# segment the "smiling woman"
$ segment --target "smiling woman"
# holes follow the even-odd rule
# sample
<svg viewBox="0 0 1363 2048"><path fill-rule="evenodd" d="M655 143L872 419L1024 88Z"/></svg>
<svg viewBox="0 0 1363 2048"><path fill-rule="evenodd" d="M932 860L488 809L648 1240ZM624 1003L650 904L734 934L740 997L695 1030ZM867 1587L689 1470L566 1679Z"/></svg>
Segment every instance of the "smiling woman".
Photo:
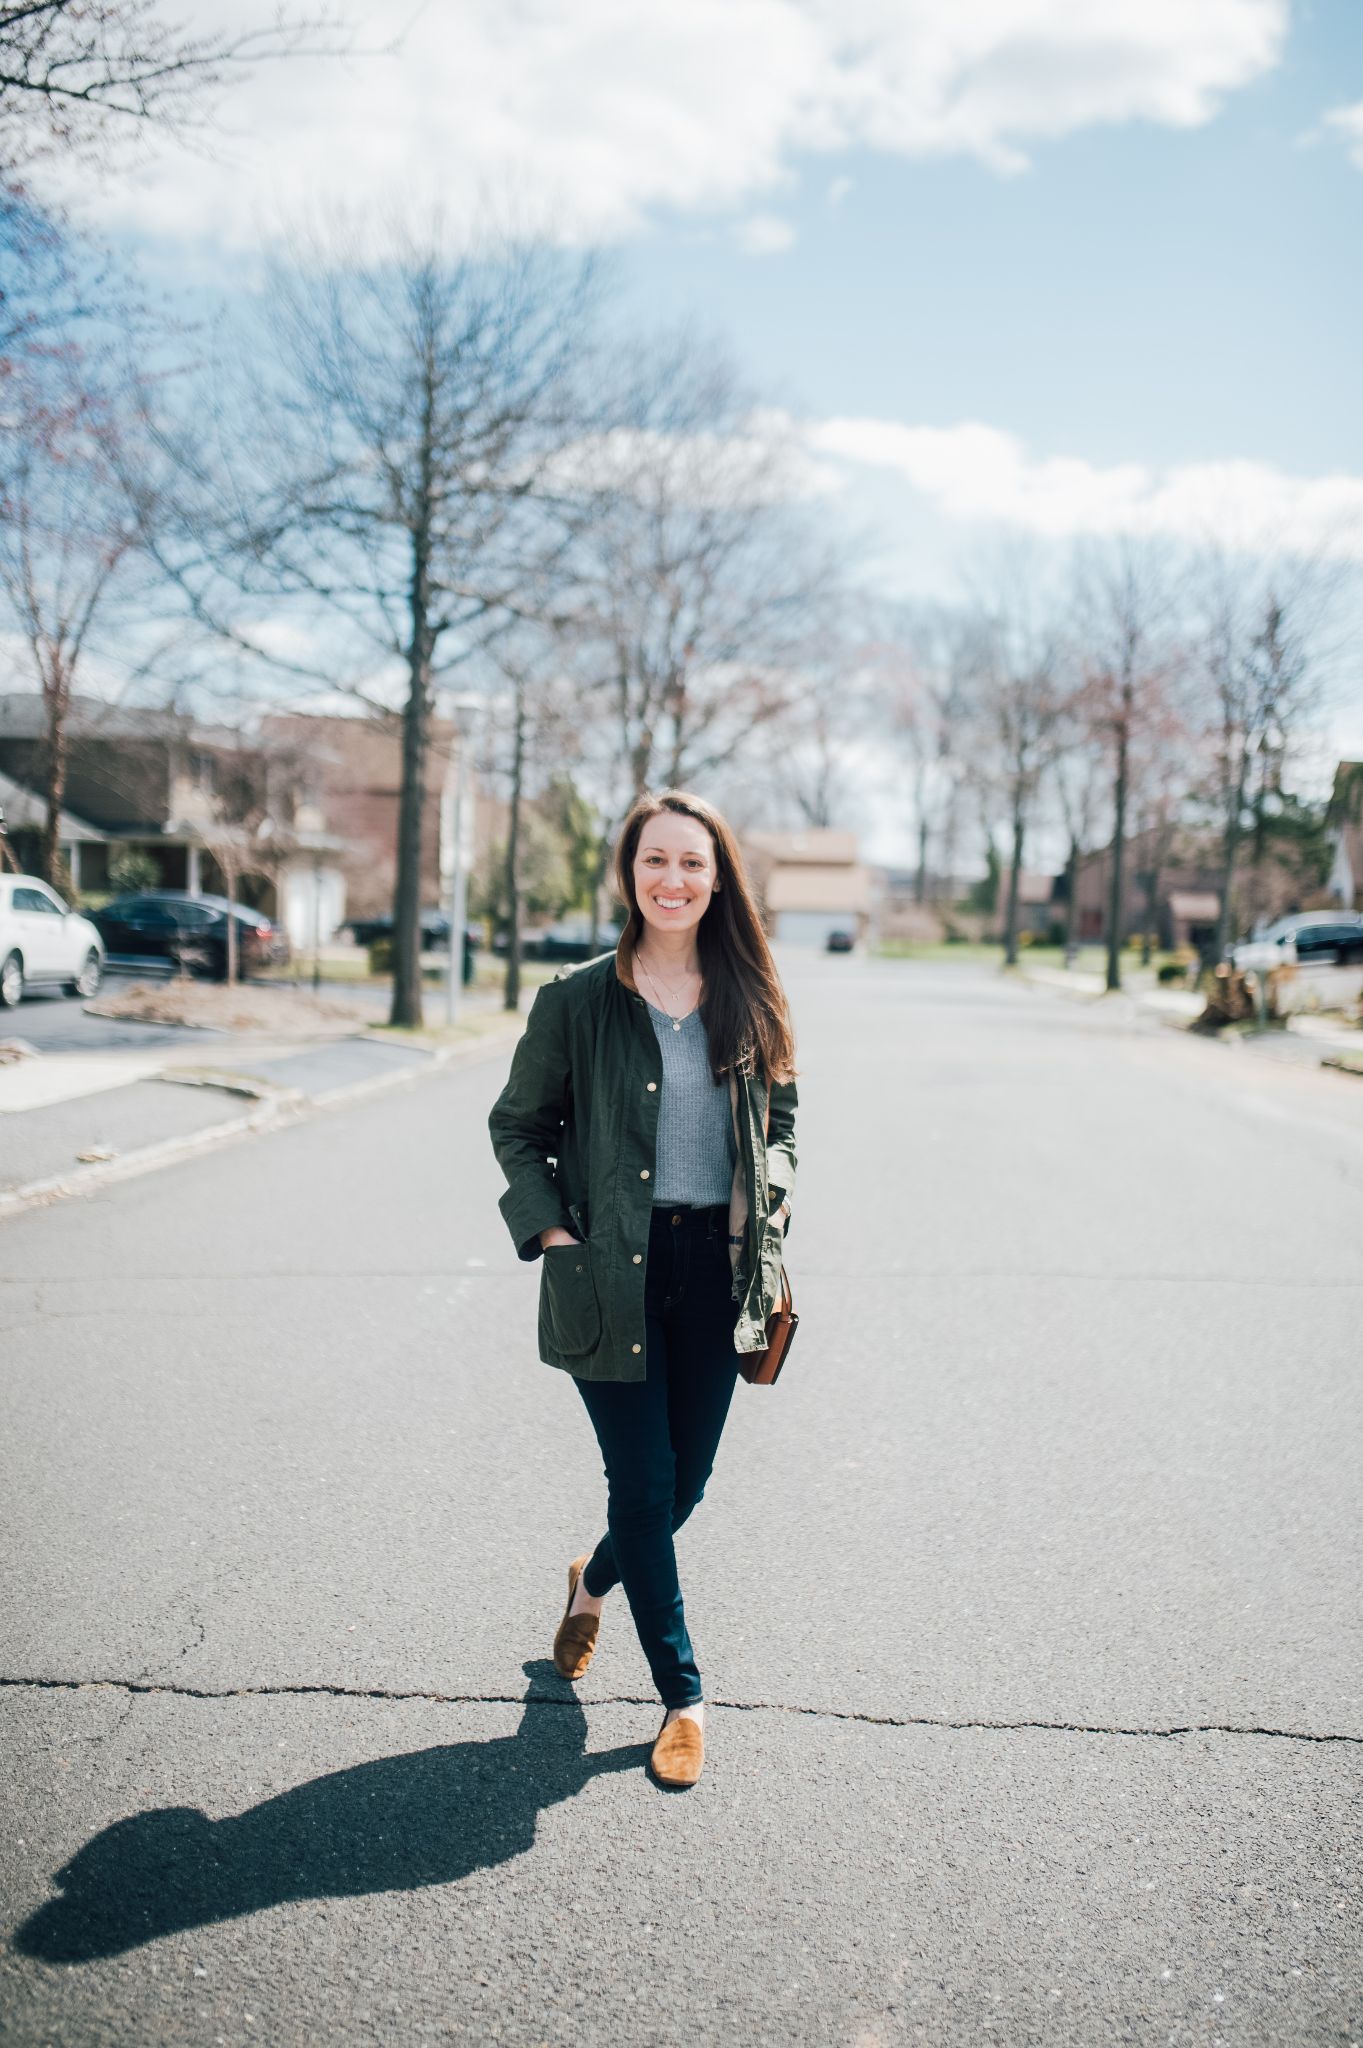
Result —
<svg viewBox="0 0 1363 2048"><path fill-rule="evenodd" d="M731 828L707 802L681 791L639 797L625 821L616 850L616 887L630 914L615 953L575 969L540 991L489 1128L509 1184L501 1206L521 1258L543 1257L539 1326L540 1356L574 1378L602 1449L608 1484L607 1533L569 1567L568 1600L553 1646L559 1675L580 1679L593 1658L605 1596L621 1583L666 1713L651 1759L654 1777L673 1788L695 1784L703 1759L701 1680L684 1617L672 1537L703 1497L743 1355L762 1351L782 1283L782 1248L795 1172L793 1039L787 1004Z"/></svg>

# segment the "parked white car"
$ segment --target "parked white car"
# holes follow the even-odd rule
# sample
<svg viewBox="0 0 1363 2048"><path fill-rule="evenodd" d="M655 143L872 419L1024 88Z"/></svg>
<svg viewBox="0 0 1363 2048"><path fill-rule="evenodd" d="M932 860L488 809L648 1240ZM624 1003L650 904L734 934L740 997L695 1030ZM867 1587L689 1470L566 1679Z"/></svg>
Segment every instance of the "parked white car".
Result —
<svg viewBox="0 0 1363 2048"><path fill-rule="evenodd" d="M1363 963L1363 914L1342 909L1337 911L1298 913L1285 916L1230 949L1235 967L1265 973L1280 965L1351 965Z"/></svg>
<svg viewBox="0 0 1363 2048"><path fill-rule="evenodd" d="M59 985L69 993L87 999L98 990L103 972L105 949L95 925L69 908L41 879L25 875L0 874L0 1008L17 1005L27 987Z"/></svg>

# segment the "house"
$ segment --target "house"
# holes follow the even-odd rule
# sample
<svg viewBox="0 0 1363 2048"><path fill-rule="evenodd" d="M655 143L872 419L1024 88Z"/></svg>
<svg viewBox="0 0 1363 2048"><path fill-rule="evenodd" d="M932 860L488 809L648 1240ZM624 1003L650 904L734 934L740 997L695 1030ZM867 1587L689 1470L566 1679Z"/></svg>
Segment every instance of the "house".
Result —
<svg viewBox="0 0 1363 2048"><path fill-rule="evenodd" d="M21 872L33 864L24 858L24 853L36 846L46 820L46 802L32 790L0 771L0 853L7 851L10 864ZM63 807L59 816L59 843L77 889L83 859L91 866L90 857L85 855L86 848L108 844L108 835ZM0 868L7 863L0 857Z"/></svg>
<svg viewBox="0 0 1363 2048"><path fill-rule="evenodd" d="M345 845L342 866L350 915L368 917L391 910L395 890L397 835L402 777L402 731L400 719L286 712L265 717L261 729L268 742L294 751L308 764L309 796ZM442 836L450 830L441 800L457 745L453 728L447 721L431 719L421 842L421 902L431 908L443 902L446 885L442 879ZM476 789L470 788L474 801L465 822L465 860L487 837L487 810Z"/></svg>
<svg viewBox="0 0 1363 2048"><path fill-rule="evenodd" d="M766 915L768 931L779 941L822 947L832 929L848 930L860 939L867 928L871 903L870 874L859 860L856 834L824 827L792 832L749 831L743 835L743 852Z"/></svg>
<svg viewBox="0 0 1363 2048"><path fill-rule="evenodd" d="M868 871L870 879L871 922L878 940L903 940L915 943L936 943L942 939L946 926L959 927L960 919L955 911L968 895L972 884L966 879L929 870L921 874L918 869L873 865Z"/></svg>
<svg viewBox="0 0 1363 2048"><path fill-rule="evenodd" d="M1329 809L1333 835L1332 861L1327 887L1331 901L1345 908L1363 909L1363 762L1342 761L1337 767Z"/></svg>
<svg viewBox="0 0 1363 2048"><path fill-rule="evenodd" d="M1148 926L1158 946L1168 949L1190 947L1201 953L1214 944L1221 905L1221 878L1215 843L1209 836L1177 831L1171 838L1166 829L1154 828L1133 834L1123 847L1122 942L1142 934ZM1082 944L1107 943L1113 853L1110 846L1080 858L1076 873L1076 937ZM1065 916L1063 905L1056 915Z"/></svg>
<svg viewBox="0 0 1363 2048"><path fill-rule="evenodd" d="M1017 930L1037 938L1048 938L1065 915L1063 891L1059 886L1063 878L1023 868L1018 875ZM1012 870L1009 864L1000 870L990 936L1003 939L1007 915Z"/></svg>
<svg viewBox="0 0 1363 2048"><path fill-rule="evenodd" d="M298 751L169 709L124 707L76 697L70 708L65 799L59 825L59 843L74 894L84 898L116 892L119 852L137 851L149 861L158 886L232 894L285 924L296 947L327 938L344 915L343 845L309 796L310 767ZM43 699L36 692L0 692L0 790L12 855L23 866L35 866L46 809L47 724Z"/></svg>

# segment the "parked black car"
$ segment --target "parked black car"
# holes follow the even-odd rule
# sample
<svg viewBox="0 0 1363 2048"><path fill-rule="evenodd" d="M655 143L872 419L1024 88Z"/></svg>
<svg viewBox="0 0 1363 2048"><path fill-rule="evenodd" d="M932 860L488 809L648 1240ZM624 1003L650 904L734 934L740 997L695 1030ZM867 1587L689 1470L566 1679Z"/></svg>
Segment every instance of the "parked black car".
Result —
<svg viewBox="0 0 1363 2048"><path fill-rule="evenodd" d="M542 960L568 963L586 961L614 948L618 940L620 927L613 924L602 924L598 929L596 944L592 944L590 919L584 916L568 917L546 927L523 930L521 936L521 959L526 960ZM504 957L508 949L508 935L503 929L494 935L493 950Z"/></svg>
<svg viewBox="0 0 1363 2048"><path fill-rule="evenodd" d="M850 953L854 950L855 936L853 932L845 928L834 928L828 932L825 943L825 951L839 953Z"/></svg>
<svg viewBox="0 0 1363 2048"><path fill-rule="evenodd" d="M393 919L391 913L382 913L370 917L349 919L344 926L358 946L369 946L393 937ZM420 913L422 946L424 950L447 949L449 942L450 925L447 915L438 908L426 908ZM481 942L481 933L471 926L466 933L466 948L475 947Z"/></svg>
<svg viewBox="0 0 1363 2048"><path fill-rule="evenodd" d="M227 974L228 917L235 917L238 971L244 975L262 965L289 959L288 938L263 913L220 896L168 890L153 890L117 898L88 916L101 935L110 961L166 960L175 967L221 979Z"/></svg>

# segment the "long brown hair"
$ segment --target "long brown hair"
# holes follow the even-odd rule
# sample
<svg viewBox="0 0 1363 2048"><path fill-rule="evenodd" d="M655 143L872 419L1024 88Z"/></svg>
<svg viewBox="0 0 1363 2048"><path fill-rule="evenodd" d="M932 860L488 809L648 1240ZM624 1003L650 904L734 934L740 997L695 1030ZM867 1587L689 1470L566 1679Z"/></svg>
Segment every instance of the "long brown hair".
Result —
<svg viewBox="0 0 1363 2048"><path fill-rule="evenodd" d="M700 1013L707 1032L711 1064L717 1078L732 1069L760 1072L769 1082L794 1078L794 1037L787 1002L756 903L739 844L729 824L712 805L690 792L668 789L658 793L641 792L622 824L615 852L616 889L629 914L618 947L631 960L646 924L634 888L633 867L642 830L647 821L666 810L691 818L705 827L715 847L717 888L698 926L698 950L704 987Z"/></svg>

